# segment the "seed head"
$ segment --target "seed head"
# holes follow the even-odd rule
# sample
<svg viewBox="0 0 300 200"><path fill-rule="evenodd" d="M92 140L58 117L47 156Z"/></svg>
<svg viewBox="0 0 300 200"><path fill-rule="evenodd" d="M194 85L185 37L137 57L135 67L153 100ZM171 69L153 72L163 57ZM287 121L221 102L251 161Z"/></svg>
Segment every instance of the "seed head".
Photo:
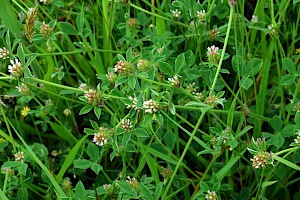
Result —
<svg viewBox="0 0 300 200"><path fill-rule="evenodd" d="M0 48L0 59L8 59L10 54L9 50L4 47L2 48Z"/></svg>
<svg viewBox="0 0 300 200"><path fill-rule="evenodd" d="M118 61L116 65L114 67L114 71L119 74L123 76L127 76L131 74L133 71L133 67L131 63L122 61Z"/></svg>
<svg viewBox="0 0 300 200"><path fill-rule="evenodd" d="M2 169L4 173L9 175L10 176L16 175L15 174L15 173L13 169L8 167L6 167Z"/></svg>
<svg viewBox="0 0 300 200"><path fill-rule="evenodd" d="M273 153L264 152L260 152L258 153L252 158L249 160L252 162L252 166L256 169L262 168L269 164L273 163L272 162Z"/></svg>
<svg viewBox="0 0 300 200"><path fill-rule="evenodd" d="M133 189L138 190L140 189L140 184L137 180L136 178L132 178L129 176L127 176L127 180L126 181Z"/></svg>
<svg viewBox="0 0 300 200"><path fill-rule="evenodd" d="M30 8L28 11L27 16L25 22L24 29L25 27L26 36L29 41L32 42L32 37L35 33L34 28L34 23L37 13L37 7L33 8Z"/></svg>
<svg viewBox="0 0 300 200"><path fill-rule="evenodd" d="M151 99L149 100L144 102L143 107L145 109L145 113L147 113L151 114L159 111L160 109L160 108L159 104L155 101Z"/></svg>
<svg viewBox="0 0 300 200"><path fill-rule="evenodd" d="M97 91L98 90L93 89L89 89L89 90L84 92L84 97L86 98L87 102L94 106L98 106L101 107L105 104L104 103L101 96Z"/></svg>
<svg viewBox="0 0 300 200"><path fill-rule="evenodd" d="M106 75L106 76L108 80L108 81L112 83L116 81L117 75L116 74L112 72L108 72Z"/></svg>
<svg viewBox="0 0 300 200"><path fill-rule="evenodd" d="M166 168L162 167L162 172L160 173L162 176L164 180L164 183L166 183L171 177L173 173L172 169L168 168Z"/></svg>
<svg viewBox="0 0 300 200"><path fill-rule="evenodd" d="M63 112L63 114L67 117L71 115L72 113L72 111L70 109L66 108Z"/></svg>
<svg viewBox="0 0 300 200"><path fill-rule="evenodd" d="M152 66L149 60L141 59L139 61L138 59L137 65L138 69L143 72L145 72L151 69L152 67Z"/></svg>
<svg viewBox="0 0 300 200"><path fill-rule="evenodd" d="M216 40L217 36L218 38L219 30L218 32L217 28L215 28L213 29L208 32L208 36L209 40L213 41Z"/></svg>
<svg viewBox="0 0 300 200"><path fill-rule="evenodd" d="M15 155L14 153L15 161L22 162L23 162L24 158L24 152L20 151L18 151Z"/></svg>
<svg viewBox="0 0 300 200"><path fill-rule="evenodd" d="M69 191L72 187L72 182L71 182L69 177L67 177L63 179L62 184L62 189L65 191Z"/></svg>
<svg viewBox="0 0 300 200"><path fill-rule="evenodd" d="M229 0L229 3L231 7L235 7L236 5L236 0Z"/></svg>
<svg viewBox="0 0 300 200"><path fill-rule="evenodd" d="M22 83L21 86L16 86L16 87L20 93L24 95L29 94L30 94L30 90L28 86L26 84Z"/></svg>
<svg viewBox="0 0 300 200"><path fill-rule="evenodd" d="M10 72L11 76L14 76L19 77L23 75L24 71L24 69L21 63L18 59L14 59L16 60L10 60L11 65L8 65L8 72Z"/></svg>
<svg viewBox="0 0 300 200"><path fill-rule="evenodd" d="M129 20L128 18L127 25L130 30L134 30L139 28L139 24L137 19L135 18L130 18Z"/></svg>
<svg viewBox="0 0 300 200"><path fill-rule="evenodd" d="M44 22L42 22L42 25L40 27L40 33L44 36L42 37L48 38L52 33L52 29L49 24L47 24Z"/></svg>
<svg viewBox="0 0 300 200"><path fill-rule="evenodd" d="M207 98L206 98L204 103L209 105L213 105L218 99L214 94L209 95Z"/></svg>

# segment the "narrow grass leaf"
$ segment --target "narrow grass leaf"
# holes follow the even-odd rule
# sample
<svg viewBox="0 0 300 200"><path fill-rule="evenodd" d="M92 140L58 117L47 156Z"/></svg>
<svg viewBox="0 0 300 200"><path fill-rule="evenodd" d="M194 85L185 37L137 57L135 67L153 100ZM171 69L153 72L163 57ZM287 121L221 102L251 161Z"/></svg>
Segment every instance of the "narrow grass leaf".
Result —
<svg viewBox="0 0 300 200"><path fill-rule="evenodd" d="M15 128L10 122L11 127L12 127L19 138L25 147L26 149L32 157L35 162L40 166L49 179L53 185L55 189L61 197L66 197L66 195L63 190L59 185L57 181L54 178L48 169L37 156L27 144Z"/></svg>
<svg viewBox="0 0 300 200"><path fill-rule="evenodd" d="M0 13L0 17L2 21L2 22L10 31L16 35L18 35L21 31L21 26L17 18L17 16L12 7L9 0L1 0Z"/></svg>
<svg viewBox="0 0 300 200"><path fill-rule="evenodd" d="M293 169L300 171L300 166L296 165L296 164L289 161L283 158L276 155L273 157L273 158L279 162Z"/></svg>
<svg viewBox="0 0 300 200"><path fill-rule="evenodd" d="M235 163L236 165L237 161L242 157L239 155L235 155L237 156L232 157L226 164L223 168L219 170L216 174L220 182L223 180L223 179L229 172L232 168ZM242 155L245 153L246 149L245 150L241 152L241 156Z"/></svg>
<svg viewBox="0 0 300 200"><path fill-rule="evenodd" d="M79 149L82 144L88 136L87 134L86 136L85 136L78 142L77 143L72 149L66 158L57 176L56 177L57 182L60 182L62 179L65 173L71 164L72 164Z"/></svg>
<svg viewBox="0 0 300 200"><path fill-rule="evenodd" d="M9 200L5 194L2 190L1 188L0 190L0 194L1 200Z"/></svg>
<svg viewBox="0 0 300 200"><path fill-rule="evenodd" d="M50 125L54 132L61 138L67 141L73 146L77 141L77 140L69 130L65 127L55 123L51 122L49 122Z"/></svg>

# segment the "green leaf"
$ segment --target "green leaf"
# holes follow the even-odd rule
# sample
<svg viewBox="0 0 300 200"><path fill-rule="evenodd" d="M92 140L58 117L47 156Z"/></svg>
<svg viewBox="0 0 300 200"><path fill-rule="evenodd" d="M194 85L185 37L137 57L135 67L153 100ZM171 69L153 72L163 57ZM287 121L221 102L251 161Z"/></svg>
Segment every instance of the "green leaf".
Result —
<svg viewBox="0 0 300 200"><path fill-rule="evenodd" d="M300 2L300 0L293 0L293 5L295 5L295 4Z"/></svg>
<svg viewBox="0 0 300 200"><path fill-rule="evenodd" d="M25 63L25 55L24 50L22 44L23 43L20 43L17 50L17 54L19 59L24 66Z"/></svg>
<svg viewBox="0 0 300 200"><path fill-rule="evenodd" d="M278 180L274 181L265 181L263 182L261 187L264 188L265 188L274 184L278 182Z"/></svg>
<svg viewBox="0 0 300 200"><path fill-rule="evenodd" d="M86 136L85 136L78 142L77 143L72 149L66 158L57 176L56 177L57 182L59 182L63 179L62 178L69 167L73 162L78 151L80 147L85 140L88 136L87 134Z"/></svg>
<svg viewBox="0 0 300 200"><path fill-rule="evenodd" d="M89 157L90 157L92 161L98 161L98 160L100 157L99 151L98 147L94 144L95 143L89 142L87 149L87 153Z"/></svg>
<svg viewBox="0 0 300 200"><path fill-rule="evenodd" d="M49 170L43 163L35 154L32 150L24 140L13 125L9 122L10 125L13 129L15 133L21 141L23 145L24 145L26 149L29 153L31 157L37 164L37 166L41 167L41 168L43 172L47 177L50 181L54 187L58 195L62 197L66 197L66 195L65 193L58 183L54 178L50 171ZM2 111L3 113L3 108Z"/></svg>
<svg viewBox="0 0 300 200"><path fill-rule="evenodd" d="M161 193L163 185L163 184L164 183L160 182L156 185L155 192L155 200L159 200L161 196L162 192Z"/></svg>
<svg viewBox="0 0 300 200"><path fill-rule="evenodd" d="M85 106L80 110L79 115L81 115L85 114L89 112L93 109L93 106L91 105L87 105Z"/></svg>
<svg viewBox="0 0 300 200"><path fill-rule="evenodd" d="M136 84L136 80L137 81L135 77L131 76L128 78L128 84L130 87L130 88L134 90Z"/></svg>
<svg viewBox="0 0 300 200"><path fill-rule="evenodd" d="M4 168L14 168L16 166L20 165L20 162L14 161L8 161L4 162L4 163L1 167L2 171Z"/></svg>
<svg viewBox="0 0 300 200"><path fill-rule="evenodd" d="M283 76L281 80L281 85L286 86L288 86L294 83L296 76L291 74L287 74Z"/></svg>
<svg viewBox="0 0 300 200"><path fill-rule="evenodd" d="M219 6L215 8L214 11L214 15L216 15L219 19L223 19L227 16L228 16L229 11L228 6Z"/></svg>
<svg viewBox="0 0 300 200"><path fill-rule="evenodd" d="M283 68L287 70L288 72L292 74L296 73L296 67L294 62L289 58L283 58L282 60L282 64Z"/></svg>
<svg viewBox="0 0 300 200"><path fill-rule="evenodd" d="M148 137L149 135L147 131L143 128L137 128L133 130L133 133L138 137Z"/></svg>
<svg viewBox="0 0 300 200"><path fill-rule="evenodd" d="M181 70L185 64L185 55L186 54L182 53L178 56L177 57L175 61L175 74L179 74Z"/></svg>
<svg viewBox="0 0 300 200"><path fill-rule="evenodd" d="M278 132L282 129L283 123L283 122L280 118L280 117L276 115L277 116L275 116L272 118L270 123L272 128L276 131Z"/></svg>
<svg viewBox="0 0 300 200"><path fill-rule="evenodd" d="M0 13L0 17L2 22L9 30L10 31L16 35L18 35L21 31L21 25L18 20L17 16L13 8L10 3L12 1L8 0L1 0Z"/></svg>
<svg viewBox="0 0 300 200"><path fill-rule="evenodd" d="M94 113L99 121L101 114L101 108L99 107L94 107Z"/></svg>
<svg viewBox="0 0 300 200"><path fill-rule="evenodd" d="M86 169L90 168L93 164L93 162L89 160L83 159L77 159L79 160L75 160L74 163L74 167L77 168L82 169Z"/></svg>
<svg viewBox="0 0 300 200"><path fill-rule="evenodd" d="M200 184L201 190L206 192L206 191L210 190L210 188L207 183L206 183L203 181L202 180Z"/></svg>
<svg viewBox="0 0 300 200"><path fill-rule="evenodd" d="M243 89L248 90L251 86L253 84L253 80L251 78L244 76L243 77L240 81L240 85Z"/></svg>
<svg viewBox="0 0 300 200"><path fill-rule="evenodd" d="M216 174L220 182L222 181L224 177L228 175L229 172L237 161L241 158L247 149L246 149L242 151L241 151L239 155L235 155L237 156L231 158L230 160L226 162L225 166L219 170L218 171Z"/></svg>
<svg viewBox="0 0 300 200"><path fill-rule="evenodd" d="M26 176L26 172L28 167L28 164L26 163L21 163L19 167L17 168L20 174L24 175L25 176Z"/></svg>
<svg viewBox="0 0 300 200"><path fill-rule="evenodd" d="M98 175L101 169L102 171L103 167L100 165L96 163L93 163L91 167L91 168L95 173L96 174Z"/></svg>
<svg viewBox="0 0 300 200"><path fill-rule="evenodd" d="M163 116L160 114L155 114L154 117L155 115L155 120L161 125L163 125Z"/></svg>
<svg viewBox="0 0 300 200"><path fill-rule="evenodd" d="M244 60L241 56L235 55L232 58L232 67L233 69L236 73L237 74L241 76L243 72L244 66Z"/></svg>
<svg viewBox="0 0 300 200"><path fill-rule="evenodd" d="M174 104L170 101L169 104L169 110L172 115L175 115L176 113L176 109Z"/></svg>
<svg viewBox="0 0 300 200"><path fill-rule="evenodd" d="M284 144L285 138L279 133L277 133L273 138L273 142L272 142L275 147L279 148Z"/></svg>
<svg viewBox="0 0 300 200"><path fill-rule="evenodd" d="M124 181L120 181L118 184L121 190L127 194L128 194L135 197L136 196L137 196L136 192L128 183Z"/></svg>
<svg viewBox="0 0 300 200"><path fill-rule="evenodd" d="M99 129L99 125L97 124L98 123L92 120L90 120L90 122L94 130L98 131Z"/></svg>
<svg viewBox="0 0 300 200"><path fill-rule="evenodd" d="M78 31L76 30L74 26L69 23L65 22L58 22L58 26L60 30L64 33L68 35L78 35Z"/></svg>
<svg viewBox="0 0 300 200"><path fill-rule="evenodd" d="M76 20L76 24L77 28L79 31L80 32L84 31L83 30L84 24L84 16L85 18L84 13L84 3L82 3L81 8L81 12L77 15Z"/></svg>
<svg viewBox="0 0 300 200"><path fill-rule="evenodd" d="M283 158L276 155L273 157L275 161L276 159L277 161L282 163L283 164L284 164L289 167L296 170L300 171L300 166L296 165L296 164L289 161Z"/></svg>
<svg viewBox="0 0 300 200"><path fill-rule="evenodd" d="M75 188L76 194L77 197L81 200L85 200L85 189L83 183L80 181L79 181L76 186Z"/></svg>
<svg viewBox="0 0 300 200"><path fill-rule="evenodd" d="M142 183L140 183L141 188L141 192L144 198L148 200L153 200L154 199L152 195L150 190Z"/></svg>
<svg viewBox="0 0 300 200"><path fill-rule="evenodd" d="M248 76L248 75L252 77L253 76L257 74L260 70L263 64L263 60L258 58L253 58L247 63L245 71L243 75L244 76Z"/></svg>
<svg viewBox="0 0 300 200"><path fill-rule="evenodd" d="M73 146L77 141L77 140L71 132L64 126L62 126L58 124L51 122L49 122L50 125L54 132L61 138L67 141Z"/></svg>
<svg viewBox="0 0 300 200"><path fill-rule="evenodd" d="M0 191L0 199L3 200L9 200L5 194L2 190L1 188Z"/></svg>
<svg viewBox="0 0 300 200"><path fill-rule="evenodd" d="M174 133L170 130L168 130L164 137L164 142L168 148L172 151L174 149L176 142L176 137Z"/></svg>
<svg viewBox="0 0 300 200"><path fill-rule="evenodd" d="M130 47L126 52L126 60L129 62L131 62L132 56L132 48Z"/></svg>
<svg viewBox="0 0 300 200"><path fill-rule="evenodd" d="M159 62L159 70L167 75L172 76L174 75L174 72L169 64L165 62Z"/></svg>
<svg viewBox="0 0 300 200"><path fill-rule="evenodd" d="M129 80L128 79L127 77L123 77L119 79L117 79L117 81L115 83L116 86L120 85L125 82Z"/></svg>
<svg viewBox="0 0 300 200"><path fill-rule="evenodd" d="M153 119L153 115L149 114L148 113L145 117L144 115L143 124L145 126L151 123Z"/></svg>
<svg viewBox="0 0 300 200"><path fill-rule="evenodd" d="M285 137L289 137L294 136L296 127L294 124L289 124L287 125L280 131L281 135Z"/></svg>

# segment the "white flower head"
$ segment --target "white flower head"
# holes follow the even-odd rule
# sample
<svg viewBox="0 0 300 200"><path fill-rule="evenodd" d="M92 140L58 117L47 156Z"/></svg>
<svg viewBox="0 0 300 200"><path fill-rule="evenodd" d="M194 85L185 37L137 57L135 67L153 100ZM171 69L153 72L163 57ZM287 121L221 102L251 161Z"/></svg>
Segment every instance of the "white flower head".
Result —
<svg viewBox="0 0 300 200"><path fill-rule="evenodd" d="M205 10L199 10L201 11L197 11L197 18L202 22L203 22L207 19L204 18L206 18L206 14Z"/></svg>
<svg viewBox="0 0 300 200"><path fill-rule="evenodd" d="M15 161L22 162L23 162L24 158L24 152L20 151L18 151L15 155L14 153L15 159Z"/></svg>
<svg viewBox="0 0 300 200"><path fill-rule="evenodd" d="M8 65L8 72L13 76L21 76L23 74L24 70L24 69L21 62L17 59L13 59L15 60L10 60L11 65Z"/></svg>
<svg viewBox="0 0 300 200"><path fill-rule="evenodd" d="M151 99L149 100L144 102L143 107L145 109L145 113L147 113L151 114L159 111L160 106L159 105L157 102Z"/></svg>
<svg viewBox="0 0 300 200"><path fill-rule="evenodd" d="M171 14L173 15L173 18L178 19L180 18L181 14L181 12L177 9L173 10L171 10Z"/></svg>
<svg viewBox="0 0 300 200"><path fill-rule="evenodd" d="M257 23L259 20L257 16L256 15L252 15L251 23L252 22L253 23Z"/></svg>
<svg viewBox="0 0 300 200"><path fill-rule="evenodd" d="M0 48L0 59L5 59L9 58L9 54L10 54L9 50L4 47L2 48Z"/></svg>

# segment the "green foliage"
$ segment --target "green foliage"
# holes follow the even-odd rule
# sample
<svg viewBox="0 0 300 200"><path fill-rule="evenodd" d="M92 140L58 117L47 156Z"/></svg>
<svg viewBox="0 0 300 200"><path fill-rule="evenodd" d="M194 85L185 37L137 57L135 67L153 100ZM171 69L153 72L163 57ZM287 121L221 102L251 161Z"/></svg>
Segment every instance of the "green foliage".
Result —
<svg viewBox="0 0 300 200"><path fill-rule="evenodd" d="M297 188L300 157L300 90L299 1L294 0L292 4L288 1L223 1L219 0L197 1L185 0L165 1L110 1L106 0L65 2L60 0L28 1L14 1L2 0L0 8L0 150L1 156L0 199L143 199L147 200L188 199L300 199L300 194Z"/></svg>

